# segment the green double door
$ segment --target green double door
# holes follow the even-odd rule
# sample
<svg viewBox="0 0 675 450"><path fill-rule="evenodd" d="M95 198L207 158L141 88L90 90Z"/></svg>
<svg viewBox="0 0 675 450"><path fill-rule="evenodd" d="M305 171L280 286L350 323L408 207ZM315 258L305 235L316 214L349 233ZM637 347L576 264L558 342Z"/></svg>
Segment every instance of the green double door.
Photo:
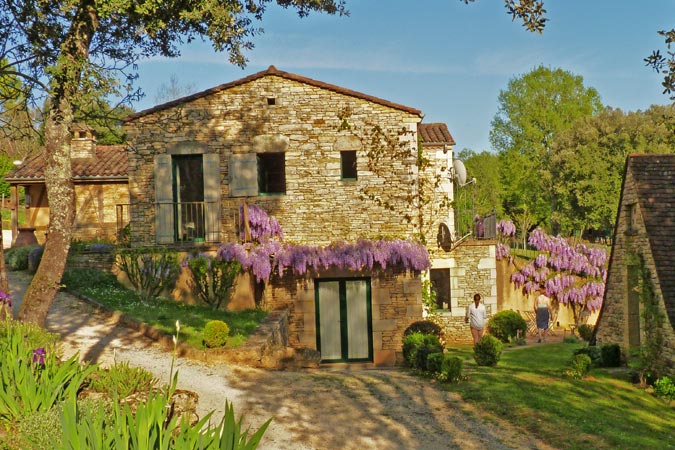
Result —
<svg viewBox="0 0 675 450"><path fill-rule="evenodd" d="M370 279L331 279L329 280L315 280L317 347L321 354L322 362L364 362L373 360L372 321Z"/></svg>

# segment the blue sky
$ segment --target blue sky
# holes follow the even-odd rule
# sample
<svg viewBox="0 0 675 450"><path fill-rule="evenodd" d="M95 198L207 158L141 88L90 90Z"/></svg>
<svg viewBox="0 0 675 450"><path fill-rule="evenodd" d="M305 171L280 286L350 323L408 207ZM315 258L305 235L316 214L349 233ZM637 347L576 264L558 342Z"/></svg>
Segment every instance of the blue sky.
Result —
<svg viewBox="0 0 675 450"><path fill-rule="evenodd" d="M134 106L138 110L154 106L158 86L168 83L172 75L195 92L240 78L274 65L279 69L334 84L416 108L425 112L424 122L445 122L457 142L456 149L490 150L489 135L491 121L497 111L497 96L508 82L540 65L567 70L584 78L585 85L597 89L604 104L627 111L643 110L654 104L665 104L670 102L662 92L660 75L644 65L643 59L655 49L666 50L657 30L675 28L675 0L544 0L550 21L542 35L530 33L507 15L502 0L478 0L469 6L458 0L348 0L349 18L316 14L300 20L293 11L271 6L262 23L265 33L254 38L255 49L247 53L249 63L245 69L229 65L226 55L213 52L209 44L197 43L182 47L182 56L177 59L151 59L139 64L139 84L147 96Z"/></svg>

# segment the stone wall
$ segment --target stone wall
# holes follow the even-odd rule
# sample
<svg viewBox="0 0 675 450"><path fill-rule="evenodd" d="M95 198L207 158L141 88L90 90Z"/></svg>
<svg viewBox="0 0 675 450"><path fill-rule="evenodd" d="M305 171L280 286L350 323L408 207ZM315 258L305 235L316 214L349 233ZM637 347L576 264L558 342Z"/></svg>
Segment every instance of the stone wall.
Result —
<svg viewBox="0 0 675 450"><path fill-rule="evenodd" d="M603 307L597 326L596 343L600 345L618 343L622 349L622 357L627 360L630 356L628 308L628 288L627 270L628 266L638 264L642 257L644 268L651 273L651 281L656 298L660 299L658 308L665 318L662 330L664 341L660 364L670 375L675 375L675 333L668 319L659 283L647 233L635 190L630 170L626 175L618 217L607 281ZM640 341L643 345L645 341L642 313L645 311L641 300L639 307ZM626 214L630 205L634 205L631 214ZM633 220L629 221L632 214Z"/></svg>

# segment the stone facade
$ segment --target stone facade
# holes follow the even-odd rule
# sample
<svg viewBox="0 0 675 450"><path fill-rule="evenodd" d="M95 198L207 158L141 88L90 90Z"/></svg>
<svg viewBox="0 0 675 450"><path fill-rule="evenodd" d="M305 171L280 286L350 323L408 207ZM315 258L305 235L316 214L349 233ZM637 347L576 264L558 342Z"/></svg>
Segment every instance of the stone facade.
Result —
<svg viewBox="0 0 675 450"><path fill-rule="evenodd" d="M647 155L631 155L628 162L622 192L606 286L604 301L597 324L596 341L598 345L618 343L621 347L623 359L629 359L631 351L645 343L644 302L644 286L648 283L653 287L654 297L657 301L657 309L664 318L664 324L660 331L664 339L661 351L661 361L656 362L664 372L675 376L675 333L669 309L664 299L672 299L673 293L663 289L663 284L667 281L667 277L660 277L663 261L656 261L653 237L653 228L649 226L654 219L653 205L662 202L653 197L646 202L641 188L644 184L643 174L639 172ZM655 183L651 183L648 190L651 196L658 196L661 191ZM669 198L675 198L675 185L671 184L666 189ZM660 232L668 232L666 227L672 228L672 223L659 222ZM631 164L631 158L637 158L637 168ZM672 209L672 202L663 206L667 209ZM673 160L671 166L675 166L675 157L671 156ZM648 272L650 279L643 279ZM662 178L655 176L654 180Z"/></svg>

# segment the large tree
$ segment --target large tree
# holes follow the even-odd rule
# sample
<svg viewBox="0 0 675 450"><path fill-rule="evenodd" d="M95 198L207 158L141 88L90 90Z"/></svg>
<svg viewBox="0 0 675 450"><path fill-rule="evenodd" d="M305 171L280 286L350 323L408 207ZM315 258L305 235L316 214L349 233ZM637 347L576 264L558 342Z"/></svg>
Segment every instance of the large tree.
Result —
<svg viewBox="0 0 675 450"><path fill-rule="evenodd" d="M584 86L582 77L561 69L554 69L540 66L527 73L510 80L506 89L501 91L498 98L498 111L493 120L490 135L491 144L500 156L501 177L504 194L504 211L514 220L523 215L533 222L526 227L524 223L518 223L521 230L536 225L551 229L551 216L556 209L556 199L554 187L557 182L550 169L553 143L558 135L571 127L576 120L596 114L603 109L599 95L595 89Z"/></svg>
<svg viewBox="0 0 675 450"><path fill-rule="evenodd" d="M261 20L267 6L271 3L296 9L301 17L315 11L344 14L344 0L241 0L222 2L205 0L187 1L121 0L70 0L58 2L49 0L0 0L0 76L13 75L22 79L23 99L39 104L46 100L49 106L44 115L45 145L45 181L50 211L48 237L41 263L24 297L19 314L19 319L44 325L48 310L58 290L72 236L72 225L74 214L74 190L71 176L70 145L71 127L77 114L96 99L112 95L134 97L132 83L136 76L133 70L140 59L155 56L175 57L179 55L179 44L197 39L210 40L216 52L224 52L233 64L245 65L244 51L252 47L251 38L258 32L257 21Z"/></svg>
<svg viewBox="0 0 675 450"><path fill-rule="evenodd" d="M559 203L555 218L564 233L581 235L587 231L595 231L608 236L613 228L617 212L624 166L627 156L632 153L675 153L675 108L671 106L654 106L647 110L625 113L618 109L609 109L595 116L578 121L568 130L556 138L553 148L553 171L560 182L555 185Z"/></svg>
<svg viewBox="0 0 675 450"><path fill-rule="evenodd" d="M490 213L494 211L498 216L502 216L501 193L502 190L499 175L499 160L496 154L485 151L478 153L470 149L465 148L458 153L456 158L461 160L466 167L469 179L476 178L475 195L475 213L482 215Z"/></svg>

